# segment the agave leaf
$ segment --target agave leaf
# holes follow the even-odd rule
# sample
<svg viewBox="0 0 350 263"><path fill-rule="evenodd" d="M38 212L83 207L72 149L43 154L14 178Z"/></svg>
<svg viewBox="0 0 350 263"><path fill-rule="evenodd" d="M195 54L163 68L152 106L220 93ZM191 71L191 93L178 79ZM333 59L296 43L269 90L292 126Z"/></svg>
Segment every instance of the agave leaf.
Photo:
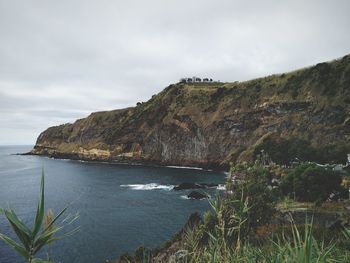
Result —
<svg viewBox="0 0 350 263"><path fill-rule="evenodd" d="M35 220L34 227L32 234L32 238L33 240L39 231L43 221L44 217L44 170L42 170L41 184L40 189L40 196Z"/></svg>
<svg viewBox="0 0 350 263"><path fill-rule="evenodd" d="M26 259L28 260L29 258L29 254L26 250L25 248L24 248L16 242L10 238L5 235L0 233L0 239L1 239L16 251L22 256Z"/></svg>
<svg viewBox="0 0 350 263"><path fill-rule="evenodd" d="M6 210L5 213L5 215L14 231L26 249L29 251L31 242L31 232L27 227L26 225L22 223L13 210Z"/></svg>
<svg viewBox="0 0 350 263"><path fill-rule="evenodd" d="M19 219L14 210L10 209L12 210L4 210L5 216L13 222L27 234L29 235L31 234L31 230Z"/></svg>

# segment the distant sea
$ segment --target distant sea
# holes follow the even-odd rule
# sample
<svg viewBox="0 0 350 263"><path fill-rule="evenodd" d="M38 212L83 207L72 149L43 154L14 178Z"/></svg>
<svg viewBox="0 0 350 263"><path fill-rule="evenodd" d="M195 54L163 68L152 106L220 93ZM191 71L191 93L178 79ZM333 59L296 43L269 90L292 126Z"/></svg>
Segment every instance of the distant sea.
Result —
<svg viewBox="0 0 350 263"><path fill-rule="evenodd" d="M175 191L171 190L173 186L183 182L216 183L222 184L225 180L225 174L218 172L195 169L179 169L175 167L154 167L96 163L54 159L36 156L12 155L29 151L33 146L0 146L0 207L9 207L14 209L25 223L33 224L39 192L41 170L45 169L46 179L46 209L51 208L55 214L68 204L70 205L66 215L79 213L79 218L72 224L67 227L66 231L79 227L79 232L71 236L58 241L52 247L54 262L72 263L103 262L107 259L116 259L125 252L133 252L138 246L143 245L148 248L154 248L167 240L181 228L190 214L194 212L204 213L209 207L208 202L204 200L189 200L185 198L189 191ZM22 258L9 248L0 239L0 263L12 263L23 262ZM0 215L0 232L12 235L12 231L3 215ZM210 190L211 194L215 194L216 190Z"/></svg>

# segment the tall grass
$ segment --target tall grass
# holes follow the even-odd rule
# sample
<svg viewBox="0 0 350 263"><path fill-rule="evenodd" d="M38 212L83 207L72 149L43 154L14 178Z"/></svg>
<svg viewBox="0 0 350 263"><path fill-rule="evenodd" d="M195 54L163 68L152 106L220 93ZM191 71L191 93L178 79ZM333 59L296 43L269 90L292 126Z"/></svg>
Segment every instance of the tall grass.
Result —
<svg viewBox="0 0 350 263"><path fill-rule="evenodd" d="M259 262L266 263L308 263L349 262L350 256L349 250L338 247L336 240L327 244L323 241L316 240L313 234L313 222L306 222L303 231L298 228L295 222L291 220L290 230L291 235L283 234L277 238L271 238L266 240L263 244L257 245L252 243L245 237L240 234L246 221L246 212L250 209L244 200L239 200L241 206L234 206L240 208L235 211L231 211L232 215L228 217L231 221L229 225L227 221L223 220L225 211L224 202L218 197L214 200L210 201L212 211L216 217L215 226L211 229L207 229L204 223L193 229L187 229L185 236L184 249L187 250L186 262L193 263L209 262L214 263L239 263ZM344 232L344 234L350 242L350 229ZM205 242L205 236L210 238ZM233 235L235 239L230 239Z"/></svg>
<svg viewBox="0 0 350 263"><path fill-rule="evenodd" d="M292 234L292 238L289 238L283 235L283 239L275 243L275 252L276 262L306 263L319 262L321 263L326 262L343 262L335 260L338 256L333 253L336 245L335 241L327 246L324 241L318 241L313 237L312 233L313 227L312 223L305 222L304 236L301 234L296 225L292 220L291 226Z"/></svg>

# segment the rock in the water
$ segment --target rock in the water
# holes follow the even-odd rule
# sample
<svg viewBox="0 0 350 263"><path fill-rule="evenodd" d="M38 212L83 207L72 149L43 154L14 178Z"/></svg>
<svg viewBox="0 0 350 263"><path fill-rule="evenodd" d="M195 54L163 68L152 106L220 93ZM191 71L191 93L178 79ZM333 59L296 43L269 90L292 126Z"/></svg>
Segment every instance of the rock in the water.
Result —
<svg viewBox="0 0 350 263"><path fill-rule="evenodd" d="M208 198L208 196L204 194L200 193L196 191L192 191L187 197L191 199L199 199L197 200Z"/></svg>
<svg viewBox="0 0 350 263"><path fill-rule="evenodd" d="M215 184L209 183L211 184L203 183L181 183L173 188L173 190L180 190L197 189L204 189L208 188L217 187L218 185L219 184Z"/></svg>

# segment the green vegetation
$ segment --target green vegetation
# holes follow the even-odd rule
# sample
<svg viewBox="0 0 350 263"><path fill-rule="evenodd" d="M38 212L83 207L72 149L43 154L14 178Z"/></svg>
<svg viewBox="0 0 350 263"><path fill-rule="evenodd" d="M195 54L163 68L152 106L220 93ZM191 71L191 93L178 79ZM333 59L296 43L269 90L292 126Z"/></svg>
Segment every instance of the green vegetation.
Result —
<svg viewBox="0 0 350 263"><path fill-rule="evenodd" d="M247 234L258 226L268 223L275 212L275 207L277 199L277 193L270 185L272 177L272 172L258 162L251 166L247 164L239 164L231 168L231 176L234 176L240 180L235 182L232 177L228 180L226 189L231 192L225 199L234 204L237 200L245 200L249 209L247 213ZM234 207L227 206L229 210L234 209Z"/></svg>
<svg viewBox="0 0 350 263"><path fill-rule="evenodd" d="M136 258L125 254L125 262L149 261L149 257L170 249L179 251L174 254L177 262L350 262L348 250L344 249L350 231L345 231L341 238L337 235L330 235L334 240L322 241L323 231L315 231L317 225L295 223L287 229L276 222L278 213L289 211L293 212L310 209L312 213L318 209L313 202L320 204L333 195L334 200L345 195L341 184L350 186L336 171L314 164L345 164L350 148L348 137L350 126L349 106L350 102L350 55L338 60L279 75L273 75L244 82L201 84L173 84L137 107L116 111L96 113L73 124L50 128L40 136L33 153L58 155L62 153L76 154L79 159L83 153L80 149L108 149L111 153L110 160L117 160L122 153L130 153L133 143L139 146L141 155L130 156L138 161L183 164L184 160L191 160L190 165L208 165L228 167L230 163L242 163L233 167L224 194L211 202L211 209L195 227L188 227L186 234L182 231L163 247L149 252L142 247L135 250ZM164 159L164 149L171 153L171 157ZM253 163L257 159L261 159L261 163ZM328 207L335 204L327 202Z"/></svg>
<svg viewBox="0 0 350 263"><path fill-rule="evenodd" d="M237 262L290 263L303 263L350 262L350 230L343 227L331 229L320 224L319 214L312 216L314 212L322 213L321 207L318 211L313 203L300 203L299 200L317 202L325 201L332 193L341 192L341 175L328 168L321 167L313 163L305 163L293 168L288 168L276 165L262 165L269 159L268 155L260 155L260 160L251 165L245 163L232 166L226 185L226 191L209 200L211 209L204 214L203 219L196 219L197 224L189 224L162 248L150 251L146 251L143 247L137 249L134 257L128 256L119 262L158 262L159 258L169 258L169 262L204 263L208 262L233 263ZM309 220L301 218L293 219L293 211L299 211L300 206L304 209L310 209L311 213ZM322 209L328 214L332 211L331 206L341 206L341 202L325 203ZM276 178L282 178L280 184L274 183ZM296 199L294 200L294 190Z"/></svg>
<svg viewBox="0 0 350 263"><path fill-rule="evenodd" d="M186 232L183 250L187 251L184 262L272 262L276 263L283 262L311 262L350 262L350 252L347 248L350 244L350 230L344 230L344 237L339 239L339 235L333 235L333 239L327 241L315 237L313 223L305 222L303 230L290 215L291 223L288 230L284 225L277 225L273 222L275 211L275 203L279 194L273 187L267 187L273 175L269 168L257 163L252 166L242 164L232 167L227 186L228 192L221 198L219 194L214 201L210 201L212 209L205 214L203 222L195 228L190 229ZM324 200L335 189L339 189L340 185L339 175L332 171L313 164L304 164L292 171L287 177L296 176L302 174L306 177L310 176L311 181L317 182L317 186L305 185L304 191L314 200ZM280 195L284 203L291 207L295 202ZM237 184L232 183L232 175L238 176L242 181ZM328 189L321 188L323 184L328 185ZM283 184L291 184L287 179Z"/></svg>
<svg viewBox="0 0 350 263"><path fill-rule="evenodd" d="M291 223L290 228L291 235L281 235L281 237L272 237L265 240L259 244L240 239L241 223L246 220L240 217L235 228L227 228L224 221L219 221L215 227L216 231L211 231L209 235L209 240L205 245L201 244L201 225L197 228L188 230L185 237L185 244L184 248L186 252L184 260L178 262L208 262L239 263L252 262L275 263L307 263L316 262L320 263L333 262L349 262L350 258L350 254L348 250L339 246L339 243L335 241L328 243L316 239L313 234L313 225L306 222L304 230L300 230L294 222ZM235 232L237 239L233 242L228 242L224 233L230 231L232 236ZM222 210L215 211L217 217L220 218ZM348 239L344 241L349 242L348 231L344 234Z"/></svg>
<svg viewBox="0 0 350 263"><path fill-rule="evenodd" d="M339 173L329 168L321 167L313 163L306 163L299 166L292 171L286 176L282 178L282 182L281 187L283 193L290 196L299 201L320 202L326 201L330 196L332 194L339 197L342 191L341 183L342 179Z"/></svg>
<svg viewBox="0 0 350 263"><path fill-rule="evenodd" d="M260 144L255 147L254 154L255 157L259 155L261 151L265 151L270 156L272 161L278 164L289 165L296 160L304 162L308 161L313 162L324 164L330 163L343 164L347 163L347 155L350 151L350 145L346 144L331 144L323 146L315 147L311 145L309 141L297 138L292 138L288 139L282 138L278 136L273 135L271 136L267 136Z"/></svg>
<svg viewBox="0 0 350 263"><path fill-rule="evenodd" d="M310 161L320 163L346 163L346 154L350 152L348 136L350 129L350 77L350 56L346 56L341 59L327 63L321 63L314 66L287 73L269 76L242 82L218 83L172 84L159 93L138 106L120 110L93 113L86 118L78 120L73 124L68 124L50 128L41 134L32 153L67 158L100 160L107 161L131 161L149 163L169 163L181 165L185 159L190 161L186 165L227 168L231 162L254 162L255 157L264 149L276 164L288 165L297 159L302 162ZM108 150L111 155L107 158L102 154L91 155L88 151L92 149ZM137 144L141 154L128 155L133 144ZM163 153L165 148L173 154L165 158Z"/></svg>
<svg viewBox="0 0 350 263"><path fill-rule="evenodd" d="M44 184L44 171L41 178L40 195L34 224L32 228L30 228L23 223L17 216L14 210L10 209L1 209L0 212L4 213L4 214L11 226L21 244L20 244L3 233L0 233L0 239L2 240L12 248L25 259L28 263L38 263L53 262L49 253L48 254L48 259L46 260L34 257L43 247L48 246L53 242L66 236L73 234L77 229L74 230L57 237L56 233L62 229L65 225L56 225L57 222L67 209L66 206L55 218L52 212L49 208L47 215L45 217L44 205L45 207ZM77 218L76 216L72 218L66 218L65 221L69 224Z"/></svg>

